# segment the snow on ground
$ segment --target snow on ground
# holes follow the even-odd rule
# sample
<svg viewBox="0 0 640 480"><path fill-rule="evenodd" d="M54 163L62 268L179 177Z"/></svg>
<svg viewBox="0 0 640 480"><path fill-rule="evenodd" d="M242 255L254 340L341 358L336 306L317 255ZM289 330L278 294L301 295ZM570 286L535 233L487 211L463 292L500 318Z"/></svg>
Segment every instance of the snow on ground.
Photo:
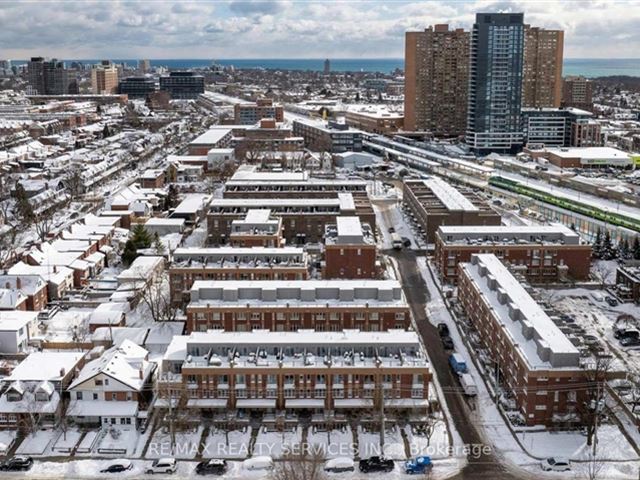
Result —
<svg viewBox="0 0 640 480"><path fill-rule="evenodd" d="M279 458L289 452L293 451L296 445L300 444L302 440L302 428L298 427L293 430L286 430L282 432L273 432L267 431L265 427L262 427L259 432L253 449L253 456L257 456L268 455L274 458Z"/></svg>
<svg viewBox="0 0 640 480"><path fill-rule="evenodd" d="M205 246L207 235L207 228L206 223L202 223L201 225L194 229L192 233L186 238L184 240L181 247L201 247Z"/></svg>
<svg viewBox="0 0 640 480"><path fill-rule="evenodd" d="M5 430L0 432L0 455L5 454L15 440L16 436L16 431L12 430Z"/></svg>
<svg viewBox="0 0 640 480"><path fill-rule="evenodd" d="M146 453L146 458L158 458L170 456L180 459L193 459L197 455L204 427L201 425L196 429L175 432L175 445L172 453L172 445L170 431L163 429L157 429L153 436Z"/></svg>
<svg viewBox="0 0 640 480"><path fill-rule="evenodd" d="M443 420L435 423L433 432L430 438L416 430L416 428L409 425L404 426L404 430L408 440L411 458L422 455L427 455L434 459L448 457L447 453L449 449L449 440L446 425Z"/></svg>
<svg viewBox="0 0 640 480"><path fill-rule="evenodd" d="M205 444L203 449L202 456L206 458L233 458L237 459L246 458L248 454L248 448L251 436L251 426L241 430L234 430L227 433L223 430L211 429L208 436L205 440Z"/></svg>
<svg viewBox="0 0 640 480"><path fill-rule="evenodd" d="M42 455L46 453L47 449L57 434L55 430L40 430L28 435L19 446L17 450L17 454L34 455Z"/></svg>
<svg viewBox="0 0 640 480"><path fill-rule="evenodd" d="M353 437L352 432L349 426L344 426L343 428L326 431L322 431L318 430L314 427L310 427L307 438L307 442L312 452L320 451L324 453L325 458L349 457L353 457L354 452L352 447L353 441Z"/></svg>
<svg viewBox="0 0 640 480"><path fill-rule="evenodd" d="M69 429L66 434L62 433L60 435L53 445L52 450L56 453L65 453L70 452L76 445L79 441L82 435L81 431L77 429Z"/></svg>
<svg viewBox="0 0 640 480"><path fill-rule="evenodd" d="M121 429L113 426L100 440L96 451L101 454L110 454L124 456L133 456L140 434L135 428L125 429Z"/></svg>
<svg viewBox="0 0 640 480"><path fill-rule="evenodd" d="M406 459L404 446L399 427L395 426L386 429L385 434L385 441L383 450L380 447L380 433L377 431L368 431L362 426L358 426L357 435L358 433L358 453L360 458L366 458L382 454L387 457L396 460L401 460Z"/></svg>

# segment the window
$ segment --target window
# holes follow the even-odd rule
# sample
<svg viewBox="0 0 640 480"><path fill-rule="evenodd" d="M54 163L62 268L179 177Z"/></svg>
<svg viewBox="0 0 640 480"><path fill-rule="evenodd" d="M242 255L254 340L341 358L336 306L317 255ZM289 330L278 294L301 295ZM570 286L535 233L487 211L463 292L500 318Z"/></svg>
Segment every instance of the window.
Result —
<svg viewBox="0 0 640 480"><path fill-rule="evenodd" d="M93 393L93 400L98 400L98 395L97 393Z"/></svg>
<svg viewBox="0 0 640 480"><path fill-rule="evenodd" d="M94 382L96 386L101 386L103 383L102 379L95 379L95 381Z"/></svg>
<svg viewBox="0 0 640 480"><path fill-rule="evenodd" d="M395 315L395 320L404 320L405 318L405 312L396 312Z"/></svg>
<svg viewBox="0 0 640 480"><path fill-rule="evenodd" d="M117 393L115 392L113 392L111 397L113 401L114 400L117 400Z"/></svg>
<svg viewBox="0 0 640 480"><path fill-rule="evenodd" d="M82 392L76 392L76 399L78 400L82 400L82 396L83 398Z"/></svg>
<svg viewBox="0 0 640 480"><path fill-rule="evenodd" d="M543 404L544 405L537 405L536 404L535 409L539 411L543 411L547 409L547 406Z"/></svg>

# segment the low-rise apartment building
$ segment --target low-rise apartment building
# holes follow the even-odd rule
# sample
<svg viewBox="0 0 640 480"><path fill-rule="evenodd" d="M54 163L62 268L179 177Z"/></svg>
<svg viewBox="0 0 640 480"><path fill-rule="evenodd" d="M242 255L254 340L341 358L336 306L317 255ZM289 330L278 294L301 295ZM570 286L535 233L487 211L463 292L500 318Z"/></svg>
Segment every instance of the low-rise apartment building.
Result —
<svg viewBox="0 0 640 480"><path fill-rule="evenodd" d="M427 243L431 244L435 242L436 230L443 225L501 225L501 217L473 192L467 189L458 189L438 177L432 177L424 180L413 179L405 181L403 187L403 205L407 207L420 225L423 234L426 238Z"/></svg>
<svg viewBox="0 0 640 480"><path fill-rule="evenodd" d="M551 426L555 423L580 422L579 407L586 397L585 372L581 365L580 352L500 260L494 254L475 254L468 263L459 263L458 300L479 338L482 348L481 353L493 360L499 372L499 383L511 396L527 425L544 425Z"/></svg>
<svg viewBox="0 0 640 480"><path fill-rule="evenodd" d="M363 223L367 223L375 230L375 214L367 196L355 196L350 193L339 193L335 196L326 198L300 197L295 198L275 196L264 198L231 198L213 199L210 204L207 217L208 241L210 245L216 245L229 243L232 229L232 221L245 217L248 211L254 209L270 209L273 216L281 218L283 226L283 236L288 243L299 244L322 241L326 224L335 224L336 218L342 216L358 216Z"/></svg>
<svg viewBox="0 0 640 480"><path fill-rule="evenodd" d="M240 219L236 219L231 222L231 230L229 238L231 245L235 247L260 247L277 248L283 246L284 240L282 237L282 218L272 216L270 209L252 209L247 211L245 217Z"/></svg>
<svg viewBox="0 0 640 480"><path fill-rule="evenodd" d="M253 125L265 118L271 118L278 122L284 122L284 108L280 105L275 105L272 99L258 99L255 103L239 103L234 105L234 123L240 125Z"/></svg>
<svg viewBox="0 0 640 480"><path fill-rule="evenodd" d="M300 118L293 121L293 134L304 138L305 144L309 149L334 153L340 153L348 151L362 151L362 131L350 127L345 123L340 123L333 121L326 122L321 120L306 118Z"/></svg>
<svg viewBox="0 0 640 480"><path fill-rule="evenodd" d="M374 236L369 225L361 223L359 217L337 217L335 225L327 225L325 231L325 236L323 272L323 278L327 279L340 278L346 279L367 278L376 278L378 273L377 260L377 250Z"/></svg>
<svg viewBox="0 0 640 480"><path fill-rule="evenodd" d="M374 333L355 330L324 331L304 330L292 332L278 332L263 330L232 332L211 330L174 338L163 359L161 379L171 379L177 384L172 390L176 397L164 401L174 401L181 407L203 412L215 410L234 410L265 413L280 411L322 413L325 419L337 412L379 410L383 401L386 414L401 411L426 413L428 408L428 391L431 375L428 361L417 334L413 331L395 330Z"/></svg>
<svg viewBox="0 0 640 480"><path fill-rule="evenodd" d="M195 280L303 280L308 278L309 272L309 258L303 248L297 247L268 248L260 247L244 248L222 247L214 248L179 248L174 251L172 264L169 269L171 300L174 305L188 302L190 290Z"/></svg>
<svg viewBox="0 0 640 480"><path fill-rule="evenodd" d="M442 280L448 283L456 283L458 275L457 264L471 261L471 255L479 253L493 253L505 263L519 270L532 282L544 282L574 280L585 280L589 279L592 250L591 246L581 241L578 234L562 224L556 224L549 226L440 226L436 233L434 258L435 264Z"/></svg>
<svg viewBox="0 0 640 480"><path fill-rule="evenodd" d="M630 300L636 303L640 303L640 265L629 264L617 267L616 272L616 282L618 294L620 296L625 300Z"/></svg>
<svg viewBox="0 0 640 480"><path fill-rule="evenodd" d="M265 280L261 281L197 281L192 284L190 303L186 306L188 332L212 329L223 329L229 331L250 331L254 329L267 329L275 331L292 331L312 328L318 331L338 331L344 329L358 329L364 331L381 331L396 328L408 329L411 325L410 310L399 282L395 280Z"/></svg>

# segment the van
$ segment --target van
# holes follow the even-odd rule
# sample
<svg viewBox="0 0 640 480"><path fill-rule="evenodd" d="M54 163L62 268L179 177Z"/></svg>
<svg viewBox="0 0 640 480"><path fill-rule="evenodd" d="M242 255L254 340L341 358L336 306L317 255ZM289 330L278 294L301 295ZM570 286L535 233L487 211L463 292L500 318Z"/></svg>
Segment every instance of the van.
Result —
<svg viewBox="0 0 640 480"><path fill-rule="evenodd" d="M269 456L256 456L243 461L243 469L251 471L262 470L269 470L273 468L273 459Z"/></svg>
<svg viewBox="0 0 640 480"><path fill-rule="evenodd" d="M477 395L477 387L475 382L473 378L470 374L466 373L460 376L460 383L463 389L465 395L469 396L473 396Z"/></svg>
<svg viewBox="0 0 640 480"><path fill-rule="evenodd" d="M468 370L465 359L459 353L455 353L449 356L449 361L450 365L454 372L459 375L462 374L467 373Z"/></svg>
<svg viewBox="0 0 640 480"><path fill-rule="evenodd" d="M394 249L398 250L402 249L404 244L401 237L395 232L391 234L391 238L392 246Z"/></svg>

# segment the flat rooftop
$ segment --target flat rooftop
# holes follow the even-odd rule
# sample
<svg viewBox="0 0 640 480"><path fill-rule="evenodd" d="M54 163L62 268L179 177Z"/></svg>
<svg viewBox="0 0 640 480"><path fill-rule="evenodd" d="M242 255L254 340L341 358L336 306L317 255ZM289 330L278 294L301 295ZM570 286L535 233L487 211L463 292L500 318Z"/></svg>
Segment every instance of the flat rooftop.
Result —
<svg viewBox="0 0 640 480"><path fill-rule="evenodd" d="M476 206L459 191L444 180L436 177L432 177L423 181L424 185L428 187L443 205L449 210L477 211L480 209Z"/></svg>
<svg viewBox="0 0 640 480"><path fill-rule="evenodd" d="M549 226L439 226L437 233L444 243L463 243L468 244L474 242L491 242L508 244L519 243L527 244L534 243L558 243L580 245L580 237L576 232L561 224L554 224Z"/></svg>
<svg viewBox="0 0 640 480"><path fill-rule="evenodd" d="M214 145L221 141L224 137L231 134L232 130L231 128L213 128L202 134L190 142L190 145Z"/></svg>
<svg viewBox="0 0 640 480"><path fill-rule="evenodd" d="M512 343L532 369L568 368L579 368L580 355L578 350L498 258L492 254L474 254L470 263L460 265L477 286L499 322L512 339Z"/></svg>
<svg viewBox="0 0 640 480"><path fill-rule="evenodd" d="M561 148L547 148L546 151L562 158L602 159L630 159L630 153L611 147L575 147L567 148L563 147Z"/></svg>

